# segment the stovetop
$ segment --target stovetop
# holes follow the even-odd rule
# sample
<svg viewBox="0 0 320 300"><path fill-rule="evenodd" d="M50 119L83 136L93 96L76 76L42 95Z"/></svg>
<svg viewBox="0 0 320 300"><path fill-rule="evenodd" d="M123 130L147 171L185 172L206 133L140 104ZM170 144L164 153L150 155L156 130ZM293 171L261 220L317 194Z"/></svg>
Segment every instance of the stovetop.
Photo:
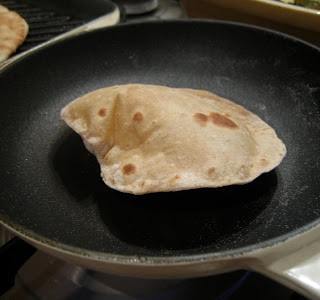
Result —
<svg viewBox="0 0 320 300"><path fill-rule="evenodd" d="M0 298L7 300L23 299L30 300L58 300L62 299L75 300L100 300L104 299L119 300L132 300L136 299L153 300L178 300L211 299L223 300L254 299L268 300L273 298L278 299L299 300L306 299L289 289L261 275L244 270L213 276L192 279L178 280L153 280L128 278L94 272L65 262L40 251L31 252L26 243L20 240L10 240L14 243L19 243L16 257L29 251L30 258L25 262L15 275L14 285ZM2 227L0 231L0 246L11 239L12 235ZM0 250L0 261L3 254ZM13 248L15 252L17 247Z"/></svg>
<svg viewBox="0 0 320 300"><path fill-rule="evenodd" d="M0 299L38 299L52 300L59 299L84 299L88 300L93 299L97 300L104 299L119 300L135 299L158 300L166 299L170 300L213 299L223 300L228 299L234 300L239 299L282 299L299 300L306 299L285 287L261 275L243 270L225 274L194 279L176 280L149 280L126 278L93 272L60 260L35 249L12 235L0 225ZM21 46L17 53L22 52L61 33L65 32L90 20L90 18L66 15L62 15L50 10L45 10L45 15L42 9L28 6L21 4L21 0L2 0L1 3L7 4L30 20L30 33L25 44ZM117 4L122 12L122 16L119 22L124 23L155 19L179 19L187 17L179 2L174 0L117 0ZM132 7L134 2L139 3L139 7ZM9 287L4 288L4 282L9 283ZM38 19L41 12L45 19ZM9 277L13 277L11 283ZM1 292L5 292L1 297Z"/></svg>

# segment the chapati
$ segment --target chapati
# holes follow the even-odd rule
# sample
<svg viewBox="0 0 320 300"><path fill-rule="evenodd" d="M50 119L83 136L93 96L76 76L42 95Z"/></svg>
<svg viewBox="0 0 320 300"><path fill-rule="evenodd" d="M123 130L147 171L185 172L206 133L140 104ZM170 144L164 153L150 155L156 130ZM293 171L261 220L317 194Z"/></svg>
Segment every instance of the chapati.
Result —
<svg viewBox="0 0 320 300"><path fill-rule="evenodd" d="M61 111L61 117L71 128L81 136L87 149L96 156L101 168L102 179L109 187L125 193L139 194L185 190L199 188L214 188L236 184L244 184L252 181L263 173L270 171L280 164L286 153L286 146L278 137L274 129L255 114L234 102L208 91L192 89L140 84L129 84L112 86L93 91L67 104Z"/></svg>

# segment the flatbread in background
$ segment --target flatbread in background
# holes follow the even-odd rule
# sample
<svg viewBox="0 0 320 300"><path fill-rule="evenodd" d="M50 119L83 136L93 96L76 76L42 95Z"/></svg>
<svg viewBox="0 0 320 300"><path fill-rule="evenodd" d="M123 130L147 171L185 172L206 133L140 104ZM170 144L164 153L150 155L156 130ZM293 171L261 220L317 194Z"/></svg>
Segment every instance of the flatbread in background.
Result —
<svg viewBox="0 0 320 300"><path fill-rule="evenodd" d="M17 48L24 42L28 33L29 29L27 22L16 12L8 9L4 6L0 4L0 62L6 60L12 53L16 52Z"/></svg>
<svg viewBox="0 0 320 300"><path fill-rule="evenodd" d="M62 119L81 136L88 150L95 154L100 164L102 178L107 185L119 191L136 194L174 191L208 187L220 187L235 184L244 184L250 182L263 173L271 170L279 165L286 153L286 148L273 129L256 115L231 101L220 97L208 91L139 84L129 84L109 87L97 90L83 96L64 107L61 112Z"/></svg>
<svg viewBox="0 0 320 300"><path fill-rule="evenodd" d="M0 4L0 13L4 12L8 12L10 10L4 6Z"/></svg>

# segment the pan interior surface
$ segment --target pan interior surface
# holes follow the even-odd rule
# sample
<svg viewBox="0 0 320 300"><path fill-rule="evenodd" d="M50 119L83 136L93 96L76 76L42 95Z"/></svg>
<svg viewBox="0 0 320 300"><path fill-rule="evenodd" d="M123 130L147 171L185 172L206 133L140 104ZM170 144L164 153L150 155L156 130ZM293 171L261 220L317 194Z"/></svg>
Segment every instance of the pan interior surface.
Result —
<svg viewBox="0 0 320 300"><path fill-rule="evenodd" d="M198 21L179 21L175 22L155 22L117 26L82 35L42 49L11 65L0 73L1 108L0 113L0 135L2 144L0 150L1 187L0 192L0 219L7 224L41 240L50 240L53 244L118 255L164 257L239 251L244 247L261 247L278 238L286 238L295 230L306 230L310 225L318 222L320 214L319 187L320 107L320 50L286 36L252 27L229 23ZM84 147L81 139L60 120L60 110L72 100L90 91L107 86L128 83L144 83L209 90L238 103L258 115L274 128L287 147L287 154L280 166L246 185L134 196L110 189L102 182L98 162Z"/></svg>

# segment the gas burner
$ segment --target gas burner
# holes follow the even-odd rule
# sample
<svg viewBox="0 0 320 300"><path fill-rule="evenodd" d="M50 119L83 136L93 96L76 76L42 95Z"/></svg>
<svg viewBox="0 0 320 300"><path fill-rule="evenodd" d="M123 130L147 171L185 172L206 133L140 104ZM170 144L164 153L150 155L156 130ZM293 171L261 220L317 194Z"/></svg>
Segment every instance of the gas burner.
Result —
<svg viewBox="0 0 320 300"><path fill-rule="evenodd" d="M125 17L123 21L125 23L144 21L151 20L155 20L178 19L182 19L187 18L186 13L179 2L180 1L174 0L159 0L155 2L157 2L157 6L153 9L148 12L137 14L130 13L130 10L124 9ZM136 2L134 1L128 1L131 2Z"/></svg>
<svg viewBox="0 0 320 300"><path fill-rule="evenodd" d="M146 13L150 12L154 10L158 7L158 0L115 0L114 2L119 5L122 6L125 11L127 15L137 15Z"/></svg>
<svg viewBox="0 0 320 300"><path fill-rule="evenodd" d="M11 300L19 299L36 300L101 300L105 299L112 300L132 300L136 299L153 300L182 300L205 299L231 300L244 299L257 299L266 300L271 298L293 300L304 299L285 287L269 279L257 274L246 271L239 271L212 276L191 279L169 280L142 279L116 276L85 269L79 266L73 265L53 257L38 250L19 270L15 278L15 285L0 299Z"/></svg>
<svg viewBox="0 0 320 300"><path fill-rule="evenodd" d="M205 299L208 295L222 299L228 299L250 276L250 272L236 272L225 275L214 276L202 279L168 280L141 279L115 276L88 270L81 267L69 264L46 254L38 250L23 266L16 275L15 286L5 295L5 299L38 299L54 300L59 299L78 300L84 299L88 300L117 299L125 300L140 299L155 299L159 300L163 299L186 300L198 298Z"/></svg>

